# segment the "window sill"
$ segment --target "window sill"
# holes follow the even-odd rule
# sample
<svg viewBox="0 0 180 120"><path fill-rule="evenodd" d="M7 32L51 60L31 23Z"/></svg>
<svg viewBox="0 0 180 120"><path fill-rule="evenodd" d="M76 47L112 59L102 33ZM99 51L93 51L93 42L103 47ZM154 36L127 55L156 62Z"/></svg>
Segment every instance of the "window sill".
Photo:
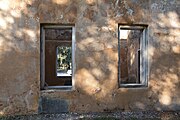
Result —
<svg viewBox="0 0 180 120"><path fill-rule="evenodd" d="M49 86L47 87L43 87L45 88L40 91L45 92L50 92L63 91L74 91L75 90L74 87L70 86Z"/></svg>
<svg viewBox="0 0 180 120"><path fill-rule="evenodd" d="M119 88L131 88L129 89L134 88L138 89L137 88L147 89L148 87L148 85L140 84L120 84Z"/></svg>

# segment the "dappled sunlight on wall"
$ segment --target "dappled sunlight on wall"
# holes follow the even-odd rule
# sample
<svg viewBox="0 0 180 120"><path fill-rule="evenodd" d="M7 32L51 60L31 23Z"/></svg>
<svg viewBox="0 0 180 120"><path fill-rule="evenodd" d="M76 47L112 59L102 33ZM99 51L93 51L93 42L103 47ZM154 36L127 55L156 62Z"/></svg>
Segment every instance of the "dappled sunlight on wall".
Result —
<svg viewBox="0 0 180 120"><path fill-rule="evenodd" d="M81 70L77 72L77 76L79 76L75 79L77 79L77 83L79 83L75 85L83 89L87 94L92 95L96 93L96 92L100 92L98 91L102 89L99 87L101 87L99 83L89 71L90 70L82 69ZM79 74L81 75L78 75Z"/></svg>
<svg viewBox="0 0 180 120"><path fill-rule="evenodd" d="M2 111L0 111L0 116L3 116L4 114L4 112Z"/></svg>
<svg viewBox="0 0 180 120"><path fill-rule="evenodd" d="M157 22L158 25L163 28L164 27L165 28L166 27L170 27L177 28L178 29L180 25L179 21L179 17L177 13L172 11L173 12L169 12L165 14L164 13L160 13L158 16L158 18L161 20Z"/></svg>
<svg viewBox="0 0 180 120"><path fill-rule="evenodd" d="M180 53L180 44L179 40L180 32L180 23L178 14L174 11L175 12L171 11L173 12L169 12L165 14L162 14L164 13L159 14L158 19L158 21L154 22L152 25L154 32L155 37L159 38L160 36L160 41L158 41L161 46L160 49L163 52L171 52L171 51L175 53Z"/></svg>
<svg viewBox="0 0 180 120"><path fill-rule="evenodd" d="M54 3L61 5L65 5L71 1L69 0L53 0Z"/></svg>
<svg viewBox="0 0 180 120"><path fill-rule="evenodd" d="M12 0L0 0L0 7L0 81L1 85L0 96L0 114L16 114L37 113L38 109L38 103L39 97L55 98L61 100L67 100L68 108L69 112L101 112L135 110L164 110L163 107L170 108L167 110L176 110L180 108L180 92L180 44L179 40L180 32L179 12L171 10L158 3L159 1L168 2L163 0L155 1L147 1L127 0L123 1L103 0L37 0L16 0L12 2ZM75 89L71 90L49 90L39 91L40 81L40 23L44 23L75 24L76 37L75 62ZM148 25L149 33L148 57L150 70L148 83L149 87L145 88L119 88L118 77L118 23L126 23L130 26L132 23L139 24L144 24ZM162 12L157 10L167 8L167 10ZM171 5L174 10L175 3ZM131 55L132 59L134 54Z"/></svg>
<svg viewBox="0 0 180 120"><path fill-rule="evenodd" d="M97 101L104 103L110 103L114 100L111 98L113 89L118 87L117 80L117 73L118 67L117 69L118 59L118 47L117 34L119 33L116 33L118 25L113 22L113 20L109 19L104 19L105 23L102 22L101 24L91 22L87 17L87 20L82 20L82 22L86 21L87 23L79 28L79 25L77 29L77 40L76 56L78 56L76 62L76 75L75 73L76 79L76 83L75 85L78 90L78 91L82 91L84 94L88 94L91 98ZM97 16L101 16L101 14L97 14ZM89 106L90 108L89 109L91 110L91 106Z"/></svg>
<svg viewBox="0 0 180 120"><path fill-rule="evenodd" d="M180 61L179 63L180 57L180 43L179 39L180 33L180 25L179 16L177 12L175 11L170 11L170 12L158 14L158 18L153 20L155 21L152 24L152 28L150 28L154 31L153 35L155 40L153 44L151 42L149 49L148 48L149 58L151 62L150 67L151 67L150 76L150 86L152 90L157 97L158 101L160 104L155 106L157 110L161 110L163 108L160 106L164 106L165 109L171 108L177 108L180 104L178 101L180 100L179 95L180 95L178 91L180 90ZM149 37L152 38L152 36Z"/></svg>
<svg viewBox="0 0 180 120"><path fill-rule="evenodd" d="M7 11L8 10L9 10L10 5L10 1L5 0L1 0L0 2L0 6L1 10Z"/></svg>
<svg viewBox="0 0 180 120"><path fill-rule="evenodd" d="M94 0L86 0L87 4L91 4L89 5L94 4L95 4L96 1Z"/></svg>
<svg viewBox="0 0 180 120"><path fill-rule="evenodd" d="M32 111L37 111L38 103L39 86L37 80L39 80L39 67L38 69L39 63L39 43L38 41L39 31L37 31L39 26L39 22L35 19L30 17L29 15L32 15L34 11L31 9L32 1L26 0L20 1L16 1L0 0L0 28L1 26L0 33L0 64L1 68L0 73L1 90L0 105L1 113L6 114L12 114L20 112L25 113Z"/></svg>
<svg viewBox="0 0 180 120"><path fill-rule="evenodd" d="M118 26L115 20L111 19L108 19L108 27L112 32L116 32L117 30L117 26Z"/></svg>
<svg viewBox="0 0 180 120"><path fill-rule="evenodd" d="M81 58L86 60L80 65L86 65L86 67L82 68L77 70L76 75L76 85L77 89L83 90L86 94L93 96L97 99L101 101L103 101L104 98L109 99L108 97L105 97L111 93L114 88L117 88L117 64L113 64L113 61L112 62L112 63L110 62L111 60L117 60L118 56L118 55L117 51L108 50L104 50L104 52L100 51L101 52L95 52L91 53L94 56L89 57L83 56L86 58ZM108 64L103 64L105 63L101 62L105 60L107 60ZM89 54L89 53L85 53L88 54Z"/></svg>
<svg viewBox="0 0 180 120"><path fill-rule="evenodd" d="M172 102L172 98L174 98L178 97L178 94L174 94L174 93L178 93L178 88L179 87L175 86L179 84L179 80L177 75L173 73L170 73L170 71L166 73L162 74L162 72L160 69L156 71L157 73L157 74L161 75L161 77L157 77L157 75L155 75L157 79L158 78L159 81L158 82L156 81L152 81L150 85L154 87L152 89L154 93L159 94L159 102L164 105L170 105Z"/></svg>

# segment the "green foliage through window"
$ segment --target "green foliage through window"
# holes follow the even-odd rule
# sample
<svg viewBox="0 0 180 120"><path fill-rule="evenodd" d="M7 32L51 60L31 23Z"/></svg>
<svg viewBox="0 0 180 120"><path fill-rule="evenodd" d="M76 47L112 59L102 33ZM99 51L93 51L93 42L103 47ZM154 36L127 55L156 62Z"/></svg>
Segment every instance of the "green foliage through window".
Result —
<svg viewBox="0 0 180 120"><path fill-rule="evenodd" d="M58 46L57 49L57 72L63 72L61 73L66 72L67 72L67 71L72 69L72 60L71 55L72 57L72 52L71 47L65 46Z"/></svg>

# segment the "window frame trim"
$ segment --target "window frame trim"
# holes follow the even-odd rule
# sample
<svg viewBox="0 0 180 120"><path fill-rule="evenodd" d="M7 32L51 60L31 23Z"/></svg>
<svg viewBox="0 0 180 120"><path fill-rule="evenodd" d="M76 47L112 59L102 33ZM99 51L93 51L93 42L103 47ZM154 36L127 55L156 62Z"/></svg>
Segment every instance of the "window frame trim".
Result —
<svg viewBox="0 0 180 120"><path fill-rule="evenodd" d="M149 42L148 38L149 34L148 36L148 25L142 24L118 24L118 84L119 88L146 88L148 87L149 71L148 53L148 40ZM128 84L121 83L121 74L120 57L120 30L143 30L142 33L142 39L140 39L140 44L142 51L139 51L144 53L140 53L141 56L143 56L139 58L142 59L142 57L144 57L144 61L140 60L140 64L141 64L142 61L144 64L144 66L140 65L140 72L141 72L142 68L141 68L142 66L145 70L143 74L140 73L140 81L141 83L140 84L136 83L126 83Z"/></svg>
<svg viewBox="0 0 180 120"><path fill-rule="evenodd" d="M62 90L74 90L75 88L75 47L76 49L75 44L76 39L75 36L76 30L75 32L75 27L74 23L73 25L69 25L53 24L40 24L40 89L43 90L57 89ZM70 86L45 86L45 29L48 28L53 28L51 29L56 28L56 29L59 28L72 28L72 45L71 43L72 51L72 75L71 77L72 81L72 85Z"/></svg>

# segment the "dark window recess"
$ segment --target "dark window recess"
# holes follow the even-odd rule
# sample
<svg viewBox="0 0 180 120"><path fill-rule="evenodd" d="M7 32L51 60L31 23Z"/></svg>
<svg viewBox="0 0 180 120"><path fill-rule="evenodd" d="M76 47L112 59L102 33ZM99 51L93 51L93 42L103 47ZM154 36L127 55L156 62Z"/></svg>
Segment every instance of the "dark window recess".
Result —
<svg viewBox="0 0 180 120"><path fill-rule="evenodd" d="M72 28L49 28L45 29L45 39L47 40L51 40L66 41L72 41Z"/></svg>
<svg viewBox="0 0 180 120"><path fill-rule="evenodd" d="M72 27L64 28L65 27L61 28L62 27L57 28L49 27L51 28L45 27L43 28L44 48L45 48L44 55L45 56L44 59L44 82L43 88L55 88L63 86L72 86Z"/></svg>
<svg viewBox="0 0 180 120"><path fill-rule="evenodd" d="M133 86L147 86L147 59L146 52L147 52L146 48L147 44L146 27L142 26L129 26L121 25L119 28L119 70L119 76L120 86L128 87Z"/></svg>
<svg viewBox="0 0 180 120"><path fill-rule="evenodd" d="M138 77L139 75L139 67L140 67L139 63L140 63L138 58L138 52L140 48L139 49L140 43L140 37L141 31L137 30L121 30L122 34L123 32L122 39L120 39L120 55L121 77L121 82L124 83L140 83L140 81Z"/></svg>

